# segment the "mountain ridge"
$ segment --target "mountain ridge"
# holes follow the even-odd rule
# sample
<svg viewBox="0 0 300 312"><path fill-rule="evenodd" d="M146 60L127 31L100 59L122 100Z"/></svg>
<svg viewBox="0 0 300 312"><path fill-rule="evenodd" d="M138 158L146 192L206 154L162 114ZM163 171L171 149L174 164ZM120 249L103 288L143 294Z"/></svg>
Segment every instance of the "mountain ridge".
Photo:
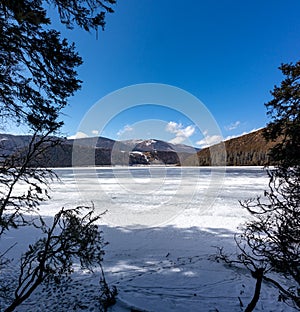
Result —
<svg viewBox="0 0 300 312"><path fill-rule="evenodd" d="M50 148L31 164L33 166L38 166L42 164L49 167L69 167L74 165L81 166L88 166L97 165L101 166L118 165L155 165L160 164L182 166L211 166L211 150L218 147L221 143L200 150L194 147L182 144L174 144L156 139L137 139L122 141L117 141L103 137L89 137L76 139L57 138L61 143ZM231 166L240 166L265 165L269 163L268 151L274 146L276 142L268 142L264 139L263 134L264 128L244 135L224 141L227 156L226 165ZM20 135L0 134L0 152L2 156L21 152L25 153L27 147L31 139L31 135ZM75 147L76 153L73 153Z"/></svg>

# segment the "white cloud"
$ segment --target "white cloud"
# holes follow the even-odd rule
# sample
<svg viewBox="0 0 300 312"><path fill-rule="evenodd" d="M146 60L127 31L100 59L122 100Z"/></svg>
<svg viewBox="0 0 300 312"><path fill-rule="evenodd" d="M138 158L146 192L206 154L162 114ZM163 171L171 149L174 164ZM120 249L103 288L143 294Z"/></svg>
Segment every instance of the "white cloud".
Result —
<svg viewBox="0 0 300 312"><path fill-rule="evenodd" d="M129 132L132 132L134 130L133 126L129 125L126 125L122 128L124 129L122 129L117 132L117 136L121 136Z"/></svg>
<svg viewBox="0 0 300 312"><path fill-rule="evenodd" d="M168 142L174 144L179 144L183 142L188 138L194 134L195 130L195 126L191 125L188 126L184 128L182 124L171 121L166 125L166 126L165 130L170 133L171 133L175 134L175 138L172 139Z"/></svg>
<svg viewBox="0 0 300 312"><path fill-rule="evenodd" d="M236 129L237 128L238 128L241 123L239 122L241 121L236 121L236 122L229 124L231 125L225 126L225 129L229 131Z"/></svg>
<svg viewBox="0 0 300 312"><path fill-rule="evenodd" d="M88 135L82 132L77 132L76 134L68 137L68 139L76 139L87 138L88 136Z"/></svg>
<svg viewBox="0 0 300 312"><path fill-rule="evenodd" d="M97 136L99 133L99 131L97 130L92 130L91 132L92 134Z"/></svg>
<svg viewBox="0 0 300 312"><path fill-rule="evenodd" d="M176 136L176 137L168 141L169 143L174 144L179 144L183 143L186 139L186 137L178 136Z"/></svg>
<svg viewBox="0 0 300 312"><path fill-rule="evenodd" d="M198 145L202 148L208 147L216 144L221 142L223 139L221 135L208 135L207 132L204 132L204 138L196 143Z"/></svg>
<svg viewBox="0 0 300 312"><path fill-rule="evenodd" d="M166 127L166 131L173 133L175 133L178 128L178 127L182 126L181 127L183 126L180 124L178 124L175 122L170 121L167 125Z"/></svg>

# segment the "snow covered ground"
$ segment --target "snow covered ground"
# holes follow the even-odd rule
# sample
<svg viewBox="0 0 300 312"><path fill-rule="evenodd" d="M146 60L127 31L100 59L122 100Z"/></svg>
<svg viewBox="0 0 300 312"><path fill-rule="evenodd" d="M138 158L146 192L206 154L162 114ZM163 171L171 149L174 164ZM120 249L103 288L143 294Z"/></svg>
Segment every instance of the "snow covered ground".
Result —
<svg viewBox="0 0 300 312"><path fill-rule="evenodd" d="M85 168L56 170L62 180L52 185L52 200L41 206L41 213L50 218L60 207L71 207L92 201L99 212L107 211L101 222L105 240L109 242L104 260L104 265L107 281L118 288L118 301L109 311L179 311L242 311L252 298L255 281L246 270L228 267L213 260L217 245L229 253L236 252L233 236L240 224L249 218L247 212L242 209L238 201L260 195L266 187L268 179L261 167L242 167L226 168L226 172L220 168L202 168L158 167L154 168L138 167L136 168ZM98 276L78 271L72 284L67 283L61 291L49 297L49 291L40 289L35 296L28 300L18 311L71 311L70 301L65 298L72 296L72 310L81 311L85 307L90 311L97 311L95 297L97 293ZM261 296L256 311L294 311L289 306L277 301L278 293L272 286L263 283ZM1 249L17 241L18 251L26 247L26 239L35 237L36 233L33 229L23 229L11 234L1 242ZM10 274L14 274L13 267Z"/></svg>

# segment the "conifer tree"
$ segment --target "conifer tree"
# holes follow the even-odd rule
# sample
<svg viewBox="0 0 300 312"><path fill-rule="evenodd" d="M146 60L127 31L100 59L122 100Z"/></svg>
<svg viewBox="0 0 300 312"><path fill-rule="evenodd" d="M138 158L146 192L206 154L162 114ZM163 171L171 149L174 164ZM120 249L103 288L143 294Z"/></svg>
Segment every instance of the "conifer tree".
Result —
<svg viewBox="0 0 300 312"><path fill-rule="evenodd" d="M234 237L239 251L238 260L231 259L221 251L219 257L227 262L242 264L248 268L257 282L254 296L245 311L249 312L253 310L259 298L263 280L275 285L279 292L278 299L292 305L300 311L300 62L293 64L283 64L280 68L285 77L280 86L275 86L272 92L273 99L266 104L271 121L267 126L264 132L266 139L276 143L270 152L270 160L276 163L275 168L268 168L269 184L263 195L256 198L244 201L240 204L249 211L253 218L242 226L242 232Z"/></svg>

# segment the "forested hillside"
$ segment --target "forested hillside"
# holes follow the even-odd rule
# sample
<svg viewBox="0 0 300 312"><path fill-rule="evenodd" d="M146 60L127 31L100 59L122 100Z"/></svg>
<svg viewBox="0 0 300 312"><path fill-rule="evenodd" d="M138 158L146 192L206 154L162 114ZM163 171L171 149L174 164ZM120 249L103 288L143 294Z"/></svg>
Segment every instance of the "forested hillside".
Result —
<svg viewBox="0 0 300 312"><path fill-rule="evenodd" d="M226 164L229 166L258 166L265 165L269 163L269 158L268 154L270 150L270 148L274 146L275 142L267 142L263 135L263 128L254 132L249 133L236 138L231 139L224 142L226 150L227 157ZM211 163L211 154L209 148L205 148L198 152L199 162L199 166L209 166Z"/></svg>

